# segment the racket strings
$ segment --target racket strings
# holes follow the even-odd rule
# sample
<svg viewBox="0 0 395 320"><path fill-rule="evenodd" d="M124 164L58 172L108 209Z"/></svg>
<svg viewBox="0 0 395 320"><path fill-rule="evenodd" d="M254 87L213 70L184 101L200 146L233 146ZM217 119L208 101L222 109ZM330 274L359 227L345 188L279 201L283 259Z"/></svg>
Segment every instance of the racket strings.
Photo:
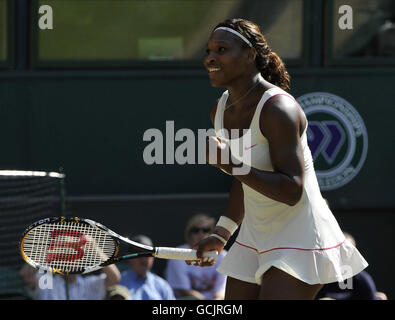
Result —
<svg viewBox="0 0 395 320"><path fill-rule="evenodd" d="M96 266L106 261L113 256L117 246L112 237L105 231L85 223L65 222L60 222L52 224L43 224L31 230L24 239L23 250L28 258L38 265L47 268L52 268L66 272L80 272L87 268Z"/></svg>

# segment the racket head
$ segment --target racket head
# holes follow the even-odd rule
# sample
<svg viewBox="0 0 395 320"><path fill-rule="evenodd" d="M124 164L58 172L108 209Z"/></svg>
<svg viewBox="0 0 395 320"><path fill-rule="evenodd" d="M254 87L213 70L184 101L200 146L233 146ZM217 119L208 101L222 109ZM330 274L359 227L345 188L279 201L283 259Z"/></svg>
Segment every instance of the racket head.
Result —
<svg viewBox="0 0 395 320"><path fill-rule="evenodd" d="M112 235L110 230L102 225L91 220L74 217L53 217L40 220L29 226L22 235L19 247L20 253L23 259L34 268L64 275L67 274L79 274L92 272L108 264L118 255L119 249L119 242L117 238Z"/></svg>

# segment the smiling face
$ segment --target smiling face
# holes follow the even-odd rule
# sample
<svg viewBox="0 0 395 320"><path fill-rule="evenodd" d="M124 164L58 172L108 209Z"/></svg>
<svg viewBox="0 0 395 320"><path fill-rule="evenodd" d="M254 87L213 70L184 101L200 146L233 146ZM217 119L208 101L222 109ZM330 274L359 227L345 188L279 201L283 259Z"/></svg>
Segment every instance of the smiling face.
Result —
<svg viewBox="0 0 395 320"><path fill-rule="evenodd" d="M204 64L208 72L209 77L212 87L226 87L247 73L245 72L250 72L254 64L255 57L251 54L251 50L244 45L241 39L229 32L223 30L219 30L212 33L207 45L207 55L204 61Z"/></svg>

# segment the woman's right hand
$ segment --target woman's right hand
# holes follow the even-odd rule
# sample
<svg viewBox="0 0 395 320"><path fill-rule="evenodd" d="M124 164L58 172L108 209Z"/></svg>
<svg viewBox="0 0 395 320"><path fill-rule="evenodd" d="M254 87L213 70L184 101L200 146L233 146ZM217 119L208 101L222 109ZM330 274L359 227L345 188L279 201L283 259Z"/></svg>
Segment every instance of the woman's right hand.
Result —
<svg viewBox="0 0 395 320"><path fill-rule="evenodd" d="M217 251L219 255L219 253L224 249L224 243L222 242L218 239L212 236L208 236L200 241L191 248L197 250L197 255L199 259L200 260L194 261L187 261L185 262L189 265L196 265L204 267L205 266L211 266L216 263L214 262L216 261L205 261L204 255L203 257L204 252L213 251Z"/></svg>

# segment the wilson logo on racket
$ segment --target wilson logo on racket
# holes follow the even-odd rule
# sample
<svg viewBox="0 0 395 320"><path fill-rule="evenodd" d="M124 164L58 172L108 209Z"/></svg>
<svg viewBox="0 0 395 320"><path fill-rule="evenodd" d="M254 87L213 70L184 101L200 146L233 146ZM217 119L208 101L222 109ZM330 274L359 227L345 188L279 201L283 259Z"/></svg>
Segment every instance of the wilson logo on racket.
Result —
<svg viewBox="0 0 395 320"><path fill-rule="evenodd" d="M148 256L165 259L192 260L199 260L196 250L191 249L164 247L154 247L141 244L121 236L97 222L81 218L55 217L38 221L29 226L21 237L20 246L20 252L23 259L34 268L60 274L85 274L99 269L105 266L125 260ZM204 260L215 262L219 256L217 250L203 253ZM118 256L121 243L124 248L122 256Z"/></svg>
<svg viewBox="0 0 395 320"><path fill-rule="evenodd" d="M51 233L51 240L48 249L48 253L45 260L48 264L54 261L73 261L77 260L82 259L84 255L84 251L82 248L87 242L86 238L81 232L68 230L53 230ZM77 238L77 241L60 241L59 238ZM71 249L76 253L70 253ZM60 252L62 248L64 252Z"/></svg>

